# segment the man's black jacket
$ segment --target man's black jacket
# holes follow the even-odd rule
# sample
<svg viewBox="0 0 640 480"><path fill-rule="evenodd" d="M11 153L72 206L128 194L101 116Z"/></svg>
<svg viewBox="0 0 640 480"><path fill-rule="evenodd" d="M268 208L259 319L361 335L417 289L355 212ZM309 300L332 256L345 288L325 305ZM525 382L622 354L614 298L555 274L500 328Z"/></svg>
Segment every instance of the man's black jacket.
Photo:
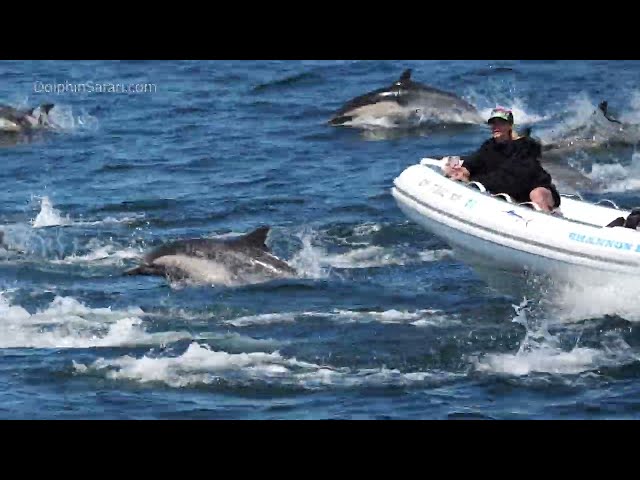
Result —
<svg viewBox="0 0 640 480"><path fill-rule="evenodd" d="M495 194L500 193L508 193L516 202L525 202L530 201L530 192L537 187L552 188L552 178L543 168L540 163L541 147L539 143L528 137L523 137L516 140L499 143L492 138L484 142L479 150L468 156L462 156L463 166L470 172L470 180L482 183L488 191Z"/></svg>

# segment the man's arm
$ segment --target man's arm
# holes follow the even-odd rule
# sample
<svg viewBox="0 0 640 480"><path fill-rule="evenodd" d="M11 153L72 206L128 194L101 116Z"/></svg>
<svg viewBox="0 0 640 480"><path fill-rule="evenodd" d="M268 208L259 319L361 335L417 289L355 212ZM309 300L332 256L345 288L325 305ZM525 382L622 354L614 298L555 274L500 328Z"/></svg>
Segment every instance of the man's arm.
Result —
<svg viewBox="0 0 640 480"><path fill-rule="evenodd" d="M478 150L467 156L462 156L461 158L463 162L463 167L468 171L471 176L481 174L486 171L486 152L488 148L489 141L485 141Z"/></svg>

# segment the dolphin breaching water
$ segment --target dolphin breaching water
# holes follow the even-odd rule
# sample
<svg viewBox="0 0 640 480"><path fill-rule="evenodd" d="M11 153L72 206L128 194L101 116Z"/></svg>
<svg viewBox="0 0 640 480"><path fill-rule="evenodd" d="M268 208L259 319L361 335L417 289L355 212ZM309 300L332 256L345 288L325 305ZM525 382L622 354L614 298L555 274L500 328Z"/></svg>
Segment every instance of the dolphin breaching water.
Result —
<svg viewBox="0 0 640 480"><path fill-rule="evenodd" d="M477 109L473 105L452 93L416 82L411 79L411 69L406 69L398 80L390 85L361 95L350 100L334 114L328 123L333 126L366 127L390 127L419 126L427 123L442 124L482 124L484 121Z"/></svg>
<svg viewBox="0 0 640 480"><path fill-rule="evenodd" d="M22 110L6 105L0 105L0 132L24 133L35 130L49 128L53 127L49 119L49 113L54 108L54 104L48 103L30 109Z"/></svg>
<svg viewBox="0 0 640 480"><path fill-rule="evenodd" d="M264 226L244 235L220 239L202 238L179 240L164 244L152 250L144 256L142 264L126 271L125 275L148 275L163 276L172 281L186 280L186 282L232 286L260 283L275 279L290 278L296 276L296 270L274 255L265 244L270 227Z"/></svg>

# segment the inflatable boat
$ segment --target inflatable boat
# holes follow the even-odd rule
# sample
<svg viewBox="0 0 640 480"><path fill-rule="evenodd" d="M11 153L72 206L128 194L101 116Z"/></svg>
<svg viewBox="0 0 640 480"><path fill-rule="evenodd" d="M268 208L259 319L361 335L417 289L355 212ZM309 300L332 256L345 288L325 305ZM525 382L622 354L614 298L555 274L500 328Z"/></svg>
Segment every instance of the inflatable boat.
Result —
<svg viewBox="0 0 640 480"><path fill-rule="evenodd" d="M469 264L516 272L530 272L551 275L569 280L590 278L598 283L611 280L611 276L629 281L640 280L640 231L622 226L607 227L620 216L626 218L631 212L620 208L609 200L591 203L572 195L561 194L561 205L555 212L543 212L534 203L516 203L506 194L488 192L483 185L476 182L466 183L449 179L443 175L446 160L425 158L403 171L394 181L392 194L403 214L450 245L461 261Z"/></svg>

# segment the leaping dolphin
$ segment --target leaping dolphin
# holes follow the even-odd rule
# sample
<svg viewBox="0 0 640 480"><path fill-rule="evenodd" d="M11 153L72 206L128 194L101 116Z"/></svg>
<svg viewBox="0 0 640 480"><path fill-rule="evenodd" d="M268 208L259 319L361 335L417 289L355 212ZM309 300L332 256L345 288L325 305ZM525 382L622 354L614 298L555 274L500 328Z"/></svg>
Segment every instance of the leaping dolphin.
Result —
<svg viewBox="0 0 640 480"><path fill-rule="evenodd" d="M27 132L38 129L51 127L52 125L49 119L49 112L54 108L54 104L48 103L43 104L38 107L25 110L21 110L7 105L0 105L0 132Z"/></svg>
<svg viewBox="0 0 640 480"><path fill-rule="evenodd" d="M186 280L198 283L219 284L227 286L258 283L274 279L292 277L296 275L296 270L274 255L265 244L270 227L264 226L244 235L225 239L200 238L174 241L160 246L145 254L142 264L125 272L128 275L153 275L164 276L170 280Z"/></svg>
<svg viewBox="0 0 640 480"><path fill-rule="evenodd" d="M416 82L411 79L411 69L406 69L397 81L390 85L354 98L349 101L332 116L328 123L334 126L411 126L418 126L428 122L458 124L480 124L485 123L476 107L452 93Z"/></svg>

